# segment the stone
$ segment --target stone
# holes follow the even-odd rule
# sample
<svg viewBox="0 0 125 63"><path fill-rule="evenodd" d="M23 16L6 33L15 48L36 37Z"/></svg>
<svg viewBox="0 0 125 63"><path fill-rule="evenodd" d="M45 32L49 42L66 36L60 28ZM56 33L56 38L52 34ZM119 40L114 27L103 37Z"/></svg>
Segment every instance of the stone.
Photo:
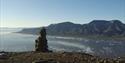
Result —
<svg viewBox="0 0 125 63"><path fill-rule="evenodd" d="M0 53L0 59L4 59L2 60L7 59L8 59L8 54L6 52L2 51Z"/></svg>
<svg viewBox="0 0 125 63"><path fill-rule="evenodd" d="M58 61L51 59L45 59L47 60L43 59L42 60L38 60L31 62L34 63L60 63Z"/></svg>
<svg viewBox="0 0 125 63"><path fill-rule="evenodd" d="M49 50L48 51L48 46L46 36L46 29L43 27L40 32L39 35L39 37L34 41L36 42L35 47L35 51L42 52L48 52Z"/></svg>

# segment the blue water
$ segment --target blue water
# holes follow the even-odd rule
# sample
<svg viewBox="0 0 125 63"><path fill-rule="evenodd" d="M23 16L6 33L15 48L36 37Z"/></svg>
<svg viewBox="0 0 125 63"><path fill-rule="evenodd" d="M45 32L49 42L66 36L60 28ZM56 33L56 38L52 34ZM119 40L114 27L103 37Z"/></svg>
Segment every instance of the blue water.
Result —
<svg viewBox="0 0 125 63"><path fill-rule="evenodd" d="M98 41L86 39L78 37L69 37L53 36L47 36L49 49L55 51L65 51L72 52L70 51L79 52L83 52L88 53L99 56L112 57L116 57L125 55L125 42L121 41L123 42L119 41L120 42L116 41L112 41L114 40L109 41L103 40L98 40ZM0 51L8 51L15 52L30 51L34 51L35 45L35 39L39 36L35 35L23 34L15 33L11 33L14 32L18 31L21 29L5 30L6 29L0 31Z"/></svg>

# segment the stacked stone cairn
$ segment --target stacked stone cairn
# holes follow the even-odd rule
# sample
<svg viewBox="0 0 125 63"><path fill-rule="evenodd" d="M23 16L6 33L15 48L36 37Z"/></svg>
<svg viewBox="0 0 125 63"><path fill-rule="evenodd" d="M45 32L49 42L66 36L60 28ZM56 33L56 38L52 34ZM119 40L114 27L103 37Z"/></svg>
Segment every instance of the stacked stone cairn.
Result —
<svg viewBox="0 0 125 63"><path fill-rule="evenodd" d="M45 27L43 27L40 32L39 35L39 36L35 41L35 51L38 52L48 52L49 51L48 48L46 36L46 31Z"/></svg>

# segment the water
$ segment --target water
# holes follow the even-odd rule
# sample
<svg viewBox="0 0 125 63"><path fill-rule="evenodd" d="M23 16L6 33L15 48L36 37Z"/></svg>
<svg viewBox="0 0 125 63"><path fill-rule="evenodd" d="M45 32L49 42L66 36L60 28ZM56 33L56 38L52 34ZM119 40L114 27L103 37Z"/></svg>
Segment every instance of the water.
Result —
<svg viewBox="0 0 125 63"><path fill-rule="evenodd" d="M47 36L49 49L53 50L54 51L65 51L72 52L70 51L79 52L83 52L99 56L108 57L116 57L125 55L125 42L123 42L119 41L119 42L111 40L112 41L98 40L98 41L81 38L75 37L69 37L53 36ZM35 39L39 36L35 35L22 34L16 33L11 33L14 32L21 30L20 29L4 30L6 29L0 31L0 51L8 51L15 52L30 51L34 51L35 45Z"/></svg>

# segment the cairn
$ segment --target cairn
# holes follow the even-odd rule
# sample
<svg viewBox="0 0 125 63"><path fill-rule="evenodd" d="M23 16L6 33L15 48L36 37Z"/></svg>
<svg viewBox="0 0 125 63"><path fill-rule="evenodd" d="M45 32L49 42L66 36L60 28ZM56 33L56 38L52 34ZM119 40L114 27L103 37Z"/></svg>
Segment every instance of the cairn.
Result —
<svg viewBox="0 0 125 63"><path fill-rule="evenodd" d="M46 29L43 27L40 32L39 37L34 41L36 42L35 47L35 51L38 52L48 52L49 51L48 48L46 36Z"/></svg>

